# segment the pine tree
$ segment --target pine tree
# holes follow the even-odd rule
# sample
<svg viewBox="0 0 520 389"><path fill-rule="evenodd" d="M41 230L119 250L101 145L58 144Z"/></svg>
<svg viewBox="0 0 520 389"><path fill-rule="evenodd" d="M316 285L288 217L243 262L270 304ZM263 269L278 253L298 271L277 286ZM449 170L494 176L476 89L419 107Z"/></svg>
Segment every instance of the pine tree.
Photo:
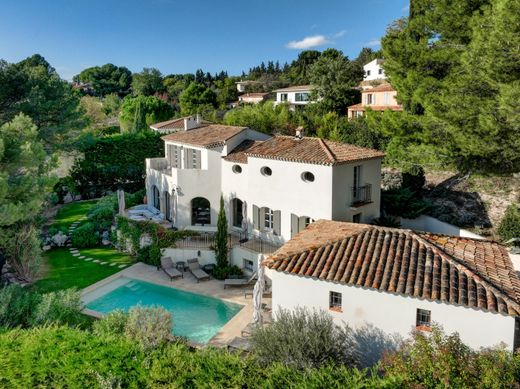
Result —
<svg viewBox="0 0 520 389"><path fill-rule="evenodd" d="M217 222L217 230L215 238L215 254L217 263L217 267L222 268L228 266L228 224L226 215L224 207L224 200L221 194L220 201L220 208L218 217Z"/></svg>

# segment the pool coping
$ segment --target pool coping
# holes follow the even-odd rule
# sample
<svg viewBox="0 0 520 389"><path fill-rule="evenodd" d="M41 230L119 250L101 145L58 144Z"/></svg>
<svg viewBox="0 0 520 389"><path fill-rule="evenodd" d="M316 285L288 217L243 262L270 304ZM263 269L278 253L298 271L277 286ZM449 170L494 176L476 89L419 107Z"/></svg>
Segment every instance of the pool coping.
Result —
<svg viewBox="0 0 520 389"><path fill-rule="evenodd" d="M242 305L242 308L229 321L225 323L213 337L205 344L188 341L191 346L199 348L210 346L225 347L236 337L240 337L242 329L244 328L251 322L253 309L252 304L252 299L247 300L244 296L245 289L241 288L233 289L224 289L224 283L214 279L197 283L202 289L194 290L190 288L186 288L178 282L169 280L166 275L162 272L157 271L155 266L147 265L143 263L136 263L93 284L88 286L81 291L81 298L83 303L83 297L120 278L129 278L150 283L157 285L176 289L218 299L227 302ZM226 297L221 295L217 296L209 292L205 292L203 287L206 283L212 281L211 288L215 289L215 282L222 286L220 293L226 292L231 297ZM82 312L87 315L97 319L102 318L106 314L84 307ZM193 285L196 282L194 278Z"/></svg>

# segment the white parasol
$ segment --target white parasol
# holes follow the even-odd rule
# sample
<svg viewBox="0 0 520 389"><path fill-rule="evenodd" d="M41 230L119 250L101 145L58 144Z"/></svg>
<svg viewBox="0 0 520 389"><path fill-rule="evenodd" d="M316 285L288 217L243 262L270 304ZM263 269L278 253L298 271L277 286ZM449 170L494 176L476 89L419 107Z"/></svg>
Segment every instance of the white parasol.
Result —
<svg viewBox="0 0 520 389"><path fill-rule="evenodd" d="M117 190L118 205L119 215L124 215L125 211L125 194L124 190L120 189Z"/></svg>
<svg viewBox="0 0 520 389"><path fill-rule="evenodd" d="M243 238L247 239L248 231L247 209L247 205L246 201L243 201L242 204L242 226L243 232L245 235L245 237Z"/></svg>
<svg viewBox="0 0 520 389"><path fill-rule="evenodd" d="M262 317L262 298L264 291L265 283L264 266L260 263L258 270L258 278L253 291L253 304L254 310L252 323L258 325L262 325L263 318ZM261 261L264 259L262 257Z"/></svg>

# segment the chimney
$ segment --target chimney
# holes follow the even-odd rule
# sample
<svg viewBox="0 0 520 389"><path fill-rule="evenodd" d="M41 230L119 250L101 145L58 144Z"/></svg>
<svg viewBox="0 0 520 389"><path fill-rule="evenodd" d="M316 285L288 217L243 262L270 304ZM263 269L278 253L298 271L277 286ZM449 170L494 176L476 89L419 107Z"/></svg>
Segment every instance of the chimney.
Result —
<svg viewBox="0 0 520 389"><path fill-rule="evenodd" d="M202 116L198 113L197 112L196 118L196 122L197 124L201 124L202 122Z"/></svg>
<svg viewBox="0 0 520 389"><path fill-rule="evenodd" d="M200 123L199 120L199 115L197 115L197 118L192 117L194 116L189 116L185 118L184 119L184 130L187 131L198 127Z"/></svg>
<svg viewBox="0 0 520 389"><path fill-rule="evenodd" d="M295 131L295 138L299 140L301 140L304 136L304 127L300 126L301 127L297 127Z"/></svg>

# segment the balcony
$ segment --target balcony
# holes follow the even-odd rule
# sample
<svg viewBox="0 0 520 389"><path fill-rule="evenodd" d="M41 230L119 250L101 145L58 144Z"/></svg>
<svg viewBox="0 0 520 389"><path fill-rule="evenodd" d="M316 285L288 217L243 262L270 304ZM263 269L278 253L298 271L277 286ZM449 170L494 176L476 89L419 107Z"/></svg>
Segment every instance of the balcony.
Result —
<svg viewBox="0 0 520 389"><path fill-rule="evenodd" d="M146 160L146 168L149 169L155 170L163 174L169 175L172 176L171 167L169 164L169 161L165 158L149 158L147 159Z"/></svg>
<svg viewBox="0 0 520 389"><path fill-rule="evenodd" d="M366 185L352 188L352 199L351 206L356 207L371 203L372 203L371 194L371 183Z"/></svg>

